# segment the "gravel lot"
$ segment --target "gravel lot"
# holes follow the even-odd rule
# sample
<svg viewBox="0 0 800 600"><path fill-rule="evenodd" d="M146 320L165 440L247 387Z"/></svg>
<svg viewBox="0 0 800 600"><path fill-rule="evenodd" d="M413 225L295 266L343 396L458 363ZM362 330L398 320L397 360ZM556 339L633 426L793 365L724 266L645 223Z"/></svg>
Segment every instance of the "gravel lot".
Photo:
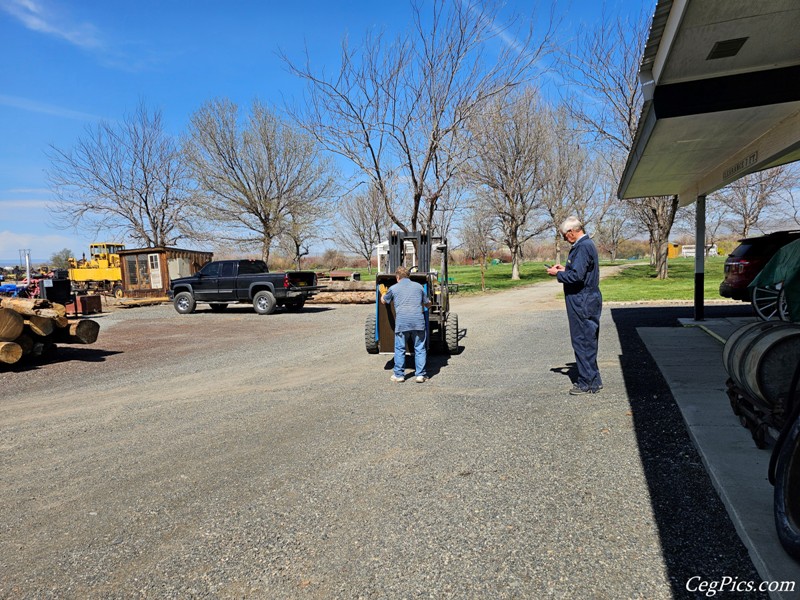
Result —
<svg viewBox="0 0 800 600"><path fill-rule="evenodd" d="M309 305L304 312L257 316L249 307L179 316L170 305L117 310L100 315L101 335L94 346L60 348L59 361L0 371L0 598L663 598L684 597L687 578L759 580L692 447L668 389L634 332L638 313L648 326L675 323L669 310L606 308L602 320L600 365L606 389L592 398L568 396L571 353L563 302L555 297L558 287L549 283L483 297L452 298L463 332L461 355L429 359L430 382L390 384L391 356L365 353L362 328L370 305Z"/></svg>

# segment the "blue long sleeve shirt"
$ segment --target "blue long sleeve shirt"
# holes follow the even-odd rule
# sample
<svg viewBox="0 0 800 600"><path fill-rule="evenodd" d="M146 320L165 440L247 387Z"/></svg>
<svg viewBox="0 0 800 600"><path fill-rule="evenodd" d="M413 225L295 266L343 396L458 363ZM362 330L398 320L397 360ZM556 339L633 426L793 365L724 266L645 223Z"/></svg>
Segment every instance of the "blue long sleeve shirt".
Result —
<svg viewBox="0 0 800 600"><path fill-rule="evenodd" d="M590 237L585 234L575 242L570 250L564 270L556 274L558 281L564 284L565 294L576 294L582 292L599 291L599 258L596 248Z"/></svg>
<svg viewBox="0 0 800 600"><path fill-rule="evenodd" d="M389 288L383 299L385 303L394 302L395 310L395 333L410 331L425 331L424 306L427 301L423 286L407 278L403 278Z"/></svg>

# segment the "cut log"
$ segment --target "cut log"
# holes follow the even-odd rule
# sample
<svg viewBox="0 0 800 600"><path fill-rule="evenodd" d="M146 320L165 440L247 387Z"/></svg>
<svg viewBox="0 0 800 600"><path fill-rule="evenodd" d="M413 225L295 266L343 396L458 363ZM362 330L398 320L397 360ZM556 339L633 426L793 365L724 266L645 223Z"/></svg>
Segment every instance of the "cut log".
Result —
<svg viewBox="0 0 800 600"><path fill-rule="evenodd" d="M95 342L99 334L100 326L96 321L85 319L80 320L71 321L67 327L61 328L56 328L49 337L52 342L74 344L91 344Z"/></svg>
<svg viewBox="0 0 800 600"><path fill-rule="evenodd" d="M30 315L25 319L25 323L30 329L35 334L42 337L50 335L54 331L55 327L54 318L51 318L34 315Z"/></svg>
<svg viewBox="0 0 800 600"><path fill-rule="evenodd" d="M23 316L11 309L5 308L0 308L0 341L13 341L23 332L24 321Z"/></svg>
<svg viewBox="0 0 800 600"><path fill-rule="evenodd" d="M8 364L13 364L19 361L23 354L21 346L14 342L0 342L0 362Z"/></svg>
<svg viewBox="0 0 800 600"><path fill-rule="evenodd" d="M0 298L0 307L10 309L25 316L40 316L53 318L66 316L66 309L64 305L52 303L45 299L17 298Z"/></svg>

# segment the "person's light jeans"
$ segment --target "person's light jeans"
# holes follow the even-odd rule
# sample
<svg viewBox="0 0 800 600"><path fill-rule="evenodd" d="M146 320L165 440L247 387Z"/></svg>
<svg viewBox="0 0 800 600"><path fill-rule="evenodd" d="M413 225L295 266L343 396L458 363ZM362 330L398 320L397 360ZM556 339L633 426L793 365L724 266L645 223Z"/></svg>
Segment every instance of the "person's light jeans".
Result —
<svg viewBox="0 0 800 600"><path fill-rule="evenodd" d="M413 344L415 363L415 376L426 376L426 338L424 329L395 333L394 360L394 375L398 377L404 377L405 371L405 355L407 342L409 341Z"/></svg>

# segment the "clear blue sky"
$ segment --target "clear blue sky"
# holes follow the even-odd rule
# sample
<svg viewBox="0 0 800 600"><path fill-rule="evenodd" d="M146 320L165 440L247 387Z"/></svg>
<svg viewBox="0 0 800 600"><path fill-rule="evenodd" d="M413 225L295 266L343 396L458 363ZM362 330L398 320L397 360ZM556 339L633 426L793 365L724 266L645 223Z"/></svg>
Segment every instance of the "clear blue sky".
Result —
<svg viewBox="0 0 800 600"><path fill-rule="evenodd" d="M301 58L306 45L315 64L336 69L339 45L344 35L359 43L368 29L405 30L410 22L410 3L405 0L308 0L297 2L266 0L137 0L133 2L107 0L0 0L0 261L18 263L19 249L30 249L33 261L44 260L66 247L80 257L92 240L52 225L46 206L52 199L44 174L48 166L46 152L51 144L67 150L97 122L120 120L141 101L162 111L168 130L177 134L184 130L192 113L207 100L222 96L247 106L255 97L278 106L301 93L300 83L287 72L276 51L280 48L293 58ZM599 19L603 0L556 0L555 10L563 25L559 38L567 39L581 22L590 23ZM653 10L656 0L606 0L606 12ZM509 0L506 8L529 14L534 3L529 0ZM538 12L544 16L550 5L541 1Z"/></svg>

